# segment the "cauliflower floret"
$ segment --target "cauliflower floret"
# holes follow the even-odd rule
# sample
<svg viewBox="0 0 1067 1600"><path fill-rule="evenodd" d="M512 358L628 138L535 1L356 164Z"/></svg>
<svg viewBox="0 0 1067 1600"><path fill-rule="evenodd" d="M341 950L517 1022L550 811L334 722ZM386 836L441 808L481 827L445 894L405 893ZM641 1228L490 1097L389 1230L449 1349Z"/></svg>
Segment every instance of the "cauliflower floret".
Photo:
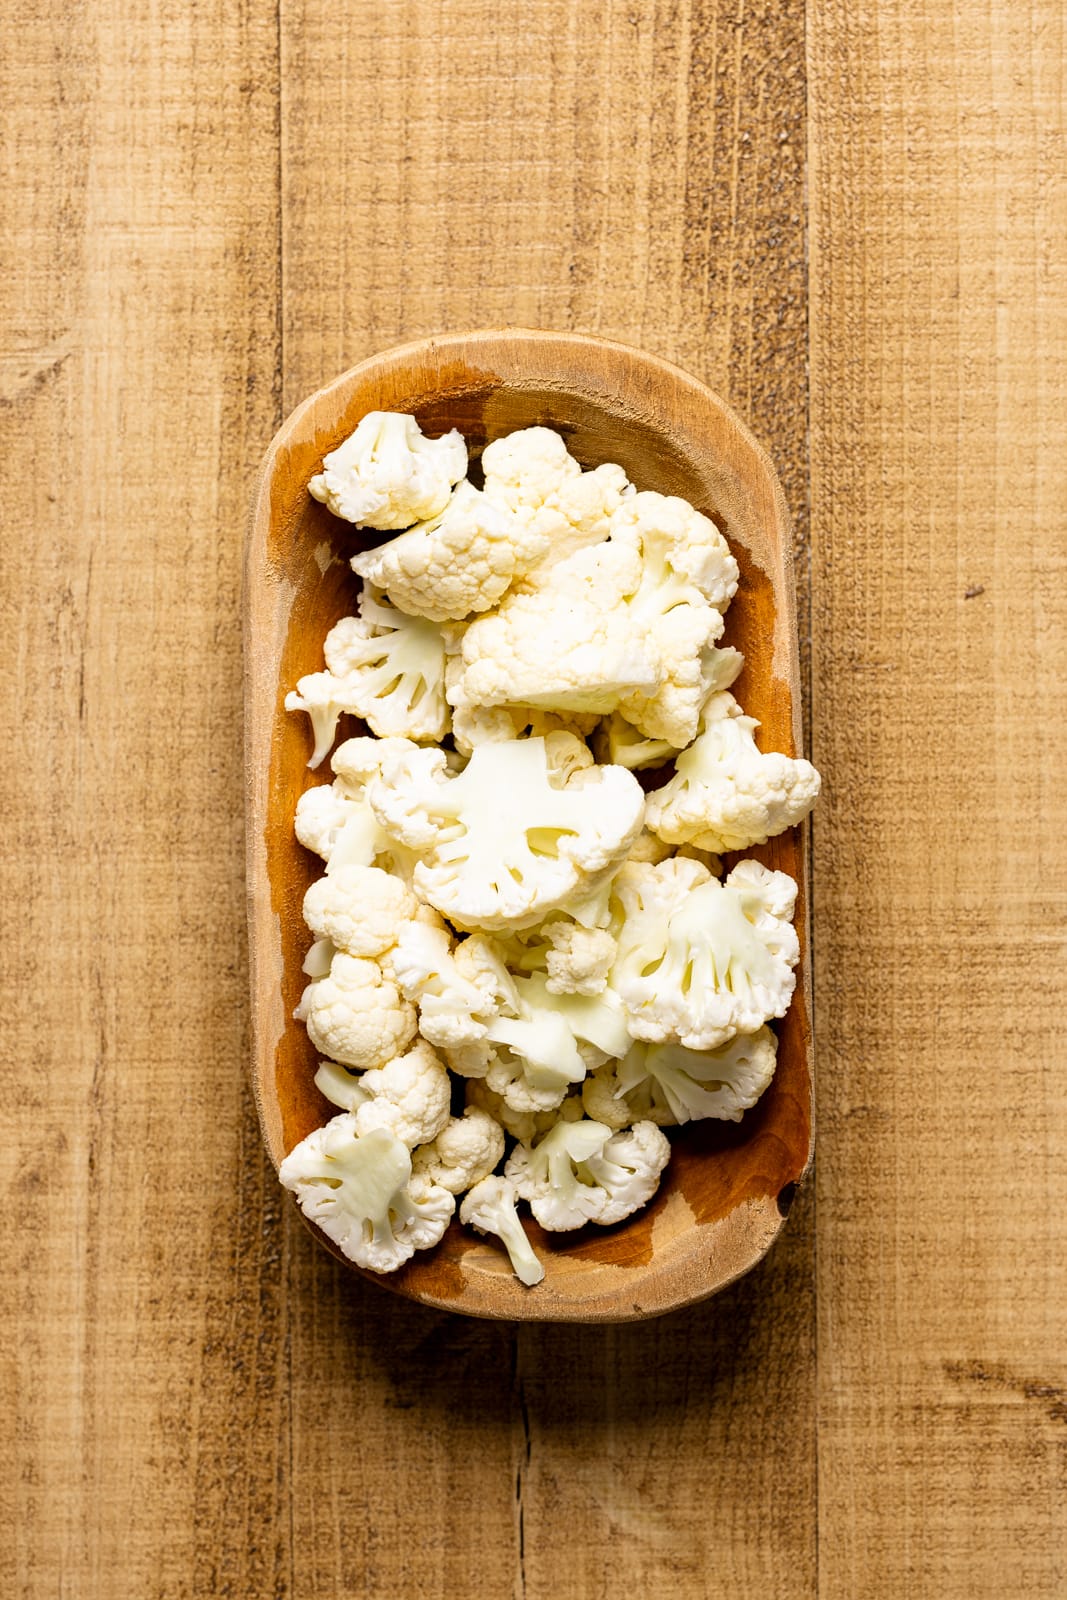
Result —
<svg viewBox="0 0 1067 1600"><path fill-rule="evenodd" d="M519 1143L506 1162L505 1175L521 1198L526 1199L536 1220L548 1231L569 1231L597 1219L609 1204L608 1192L591 1177L587 1164L590 1158L600 1153L611 1136L611 1130L603 1124L583 1120L557 1122L533 1147Z"/></svg>
<svg viewBox="0 0 1067 1600"><path fill-rule="evenodd" d="M452 954L452 939L446 927L434 928L412 921L401 930L393 956L393 969L402 992L408 1000L417 1002L419 1010L419 1030L426 1039L446 1052L475 1044L485 1039L487 1020L497 1011L494 990L466 976Z"/></svg>
<svg viewBox="0 0 1067 1600"><path fill-rule="evenodd" d="M446 505L453 485L465 475L467 464L466 444L457 429L437 438L426 438L412 415L375 411L364 416L354 433L324 458L322 473L309 480L309 492L339 518L379 530L398 530L434 516Z"/></svg>
<svg viewBox="0 0 1067 1600"><path fill-rule="evenodd" d="M581 549L607 538L610 518L626 496L634 492L622 468L610 462L584 473L559 434L542 427L531 427L511 434L488 445L482 457L486 495L522 516L526 516L549 533L549 550L518 584L525 588L538 586L552 566Z"/></svg>
<svg viewBox="0 0 1067 1600"><path fill-rule="evenodd" d="M355 956L378 957L395 944L401 929L416 912L416 898L399 878L373 866L347 865L311 883L305 895L303 905L304 921L317 936L330 938L335 947Z"/></svg>
<svg viewBox="0 0 1067 1600"><path fill-rule="evenodd" d="M496 613L472 621L461 640L463 669L445 691L455 709L511 704L542 709L605 714L636 689L653 695L665 677L659 651L647 632L633 626L625 602L641 585L641 560L637 551L609 542L557 561L535 590L517 590L506 597Z"/></svg>
<svg viewBox="0 0 1067 1600"><path fill-rule="evenodd" d="M672 1040L699 1051L715 1049L738 1033L755 1033L768 1018L784 1016L793 993L799 944L791 922L797 886L786 874L771 872L754 861L741 862L722 884L698 862L675 858L657 865L627 864L618 875L614 889L625 913L611 982L627 1009L629 1032L636 1038L658 1043Z"/></svg>
<svg viewBox="0 0 1067 1600"><path fill-rule="evenodd" d="M321 1060L314 1078L315 1085L328 1101L346 1111L354 1111L371 1097L369 1093L363 1086L361 1078L354 1075L339 1063Z"/></svg>
<svg viewBox="0 0 1067 1600"><path fill-rule="evenodd" d="M356 1133L356 1115L346 1112L309 1134L285 1157L278 1172L282 1185L294 1192L303 1212L357 1265L379 1273L396 1270L419 1249L430 1248L441 1240L456 1206L454 1196L422 1175L412 1175L411 1156L405 1145L385 1128L361 1136Z"/></svg>
<svg viewBox="0 0 1067 1600"><path fill-rule="evenodd" d="M634 841L627 859L632 862L641 862L655 864L667 859L672 853L671 847L650 831L646 826Z"/></svg>
<svg viewBox="0 0 1067 1600"><path fill-rule="evenodd" d="M640 687L618 702L623 715L650 739L665 740L680 750L696 736L700 709L712 691L735 680L744 662L737 650L712 648L723 629L722 615L737 588L740 573L726 541L713 523L680 498L642 491L623 503L611 519L611 542L641 552L641 586L627 600L632 625L656 642L662 665L661 681L652 692Z"/></svg>
<svg viewBox="0 0 1067 1600"><path fill-rule="evenodd" d="M594 750L599 761L622 766L630 770L661 766L673 760L680 750L668 741L648 738L624 719L617 711L601 723L594 742Z"/></svg>
<svg viewBox="0 0 1067 1600"><path fill-rule="evenodd" d="M820 791L820 776L811 763L775 752L761 753L753 738L758 722L744 714L733 696L725 692L714 695L704 709L701 733L692 746L677 758L676 775L663 787L648 795L647 824L669 843L690 842L712 852L740 850L758 844L796 824L810 811Z"/></svg>
<svg viewBox="0 0 1067 1600"><path fill-rule="evenodd" d="M599 1150L586 1157L585 1169L594 1181L607 1195L606 1203L593 1220L600 1225L607 1226L619 1222L647 1203L658 1188L660 1177L670 1157L670 1143L652 1121L638 1121L627 1131L614 1133Z"/></svg>
<svg viewBox="0 0 1067 1600"><path fill-rule="evenodd" d="M512 511L520 507L536 509L550 502L553 496L568 482L581 476L581 466L569 453L562 437L551 429L536 426L513 432L486 445L481 458L486 495Z"/></svg>
<svg viewBox="0 0 1067 1600"><path fill-rule="evenodd" d="M621 1130L635 1120L635 1115L648 1118L649 1112L643 1108L636 1112L629 1099L623 1095L618 1076L619 1061L609 1061L587 1075L581 1087L581 1101L584 1113L590 1119L602 1123L615 1131ZM640 1050L646 1047L634 1044L631 1050Z"/></svg>
<svg viewBox="0 0 1067 1600"><path fill-rule="evenodd" d="M328 976L309 983L293 1016L305 1022L310 1040L323 1054L346 1065L361 1068L378 1068L398 1054L415 1036L417 1019L414 1006L402 999L396 985L385 976L377 962L339 952L334 956Z"/></svg>
<svg viewBox="0 0 1067 1600"><path fill-rule="evenodd" d="M458 486L443 511L387 543L351 558L352 570L387 593L400 610L436 621L456 620L487 610L498 602L517 575L526 571L546 550L549 537L537 527L499 507L466 480Z"/></svg>
<svg viewBox="0 0 1067 1600"><path fill-rule="evenodd" d="M588 996L600 995L607 986L608 976L616 955L616 940L605 930L584 928L574 922L554 919L545 925L544 932L551 948L546 951L547 991L556 995L573 994Z"/></svg>
<svg viewBox="0 0 1067 1600"><path fill-rule="evenodd" d="M436 1138L448 1122L451 1090L447 1071L428 1042L420 1039L403 1055L397 1056L381 1067L364 1073L360 1084L372 1098L359 1107L356 1113L356 1129L361 1135L377 1128L386 1128L409 1146L422 1145Z"/></svg>
<svg viewBox="0 0 1067 1600"><path fill-rule="evenodd" d="M479 1183L490 1175L503 1156L505 1148L505 1137L501 1125L484 1110L468 1107L462 1116L452 1118L434 1140L417 1150L414 1157L414 1169L425 1173L434 1182L457 1195Z"/></svg>
<svg viewBox="0 0 1067 1600"><path fill-rule="evenodd" d="M544 1268L534 1253L516 1209L514 1186L506 1178L487 1176L475 1185L465 1197L460 1207L460 1220L480 1232L495 1234L504 1245L514 1272L523 1284L531 1287L544 1279Z"/></svg>
<svg viewBox="0 0 1067 1600"><path fill-rule="evenodd" d="M545 737L554 732L569 732L581 740L591 733L599 719L594 713L577 713L563 714L541 711L525 707L505 706L488 707L473 706L453 709L452 726L457 751L469 756L475 747L484 743L500 743L527 737Z"/></svg>
<svg viewBox="0 0 1067 1600"><path fill-rule="evenodd" d="M620 1104L658 1124L667 1126L709 1118L739 1122L745 1110L753 1106L769 1085L775 1072L777 1041L771 1029L765 1026L750 1034L738 1034L726 1044L711 1051L694 1051L675 1043L652 1045L636 1043L621 1062L601 1068L601 1083ZM595 1105L602 1105L599 1090L593 1097Z"/></svg>
<svg viewBox="0 0 1067 1600"><path fill-rule="evenodd" d="M502 1126L507 1134L524 1143L529 1143L555 1125L569 1101L563 1101L545 1111L534 1112L517 1110L506 1102L502 1096L490 1088L485 1078L473 1077L467 1080L465 1088L465 1102L467 1106L483 1110Z"/></svg>
<svg viewBox="0 0 1067 1600"><path fill-rule="evenodd" d="M490 929L523 928L593 891L623 860L642 823L644 801L638 782L621 768L593 767L571 773L567 782L550 762L545 738L477 746L462 774L449 779L443 751L415 750L401 761L385 765L367 789L368 800L383 827L402 843L421 853L412 881L419 896L460 926Z"/></svg>

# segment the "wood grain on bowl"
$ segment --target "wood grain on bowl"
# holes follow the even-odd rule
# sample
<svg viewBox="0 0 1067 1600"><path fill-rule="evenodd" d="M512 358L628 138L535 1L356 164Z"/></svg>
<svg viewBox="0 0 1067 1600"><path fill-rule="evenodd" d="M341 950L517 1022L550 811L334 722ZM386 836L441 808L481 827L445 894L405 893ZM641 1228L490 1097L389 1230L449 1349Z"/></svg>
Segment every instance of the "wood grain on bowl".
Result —
<svg viewBox="0 0 1067 1600"><path fill-rule="evenodd" d="M626 347L590 337L509 330L447 336L398 347L363 363L305 401L284 424L266 454L253 511L246 562L247 873L253 1036L252 1080L267 1149L276 1166L297 1141L336 1112L313 1087L316 1053L292 1012L306 980L300 968L311 939L301 917L303 894L322 867L294 838L293 815L300 792L330 775L309 773L307 719L284 712L284 696L302 674L321 669L324 634L337 619L353 611L358 585L347 562L367 537L309 497L306 483L332 449L373 409L412 412L428 435L459 428L474 460L490 439L537 423L557 429L583 467L618 461L639 488L680 495L714 520L729 540L742 574L723 637L747 658L736 692L747 713L760 719L762 747L797 754L800 734L796 625L787 509L769 459L734 413L709 390L666 362ZM770 1089L739 1124L704 1122L671 1132L674 1154L652 1205L613 1229L549 1235L529 1224L547 1276L533 1291L517 1282L499 1245L453 1223L441 1244L379 1282L429 1304L479 1316L539 1320L618 1321L657 1314L708 1296L754 1265L776 1237L794 1187L808 1167L812 1141L805 829L796 829L747 853L797 879L801 955L795 999L778 1031L778 1067Z"/></svg>

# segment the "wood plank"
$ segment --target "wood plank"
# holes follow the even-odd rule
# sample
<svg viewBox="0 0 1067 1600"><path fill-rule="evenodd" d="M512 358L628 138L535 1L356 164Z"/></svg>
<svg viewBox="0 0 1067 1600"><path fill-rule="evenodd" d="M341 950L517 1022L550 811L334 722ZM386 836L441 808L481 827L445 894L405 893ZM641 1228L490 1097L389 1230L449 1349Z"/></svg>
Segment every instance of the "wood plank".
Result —
<svg viewBox="0 0 1067 1600"><path fill-rule="evenodd" d="M4 1403L18 1450L4 1452L0 1569L15 1594L117 1597L283 1593L288 1522L275 1516L285 1482L277 1207L240 1079L246 1032L241 830L239 572L251 468L277 415L276 23L263 6L157 8L143 0L59 9L30 2L8 12L2 96L11 134L4 165L3 281L10 292L1 348L0 469L4 475L3 661L8 697L2 904L5 981L2 1165L19 1239L0 1314Z"/></svg>
<svg viewBox="0 0 1067 1600"><path fill-rule="evenodd" d="M1067 493L1063 178L1064 64L1062 8L1050 3L954 8L919 0L813 0L811 9L812 425L815 627L815 756L830 781L816 824L817 1018L821 1080L819 1187L819 1594L832 1597L1062 1595L1067 1581L1063 1438L1067 1386L1063 1110L1064 925L1067 908L1067 623L1063 579Z"/></svg>
<svg viewBox="0 0 1067 1600"><path fill-rule="evenodd" d="M803 212L804 82L803 5L676 0L638 6L539 0L517 12L475 0L408 0L385 9L341 8L331 0L289 0L282 6L285 409L355 361L400 340L440 330L509 323L607 333L683 363L746 413L778 463L803 538L806 425ZM429 1317L349 1279L302 1238L290 1245L293 1501L295 1592L467 1600L471 1593L603 1597L627 1583L638 1592L703 1598L742 1593L794 1597L815 1592L812 1208L805 1200L766 1265L722 1299L679 1318L624 1330L504 1329ZM478 1511L456 1520L457 1494Z"/></svg>

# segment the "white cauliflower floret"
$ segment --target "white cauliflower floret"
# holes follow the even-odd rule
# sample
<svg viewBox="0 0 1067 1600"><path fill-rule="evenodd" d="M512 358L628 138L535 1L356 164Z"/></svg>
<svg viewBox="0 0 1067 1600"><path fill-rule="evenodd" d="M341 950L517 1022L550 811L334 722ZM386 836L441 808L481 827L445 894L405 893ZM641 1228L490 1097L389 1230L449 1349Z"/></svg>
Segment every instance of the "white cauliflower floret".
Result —
<svg viewBox="0 0 1067 1600"><path fill-rule="evenodd" d="M538 587L551 566L582 549L607 538L610 518L626 496L634 492L622 468L608 462L586 473L569 453L560 435L545 427L530 427L488 444L482 458L486 495L549 532L548 552L519 583L522 587Z"/></svg>
<svg viewBox="0 0 1067 1600"><path fill-rule="evenodd" d="M354 1075L339 1063L321 1060L314 1078L315 1085L328 1101L346 1111L354 1111L371 1097L369 1093L363 1086L361 1078Z"/></svg>
<svg viewBox="0 0 1067 1600"><path fill-rule="evenodd" d="M600 1225L607 1226L619 1222L648 1202L658 1188L660 1177L670 1158L670 1143L652 1121L638 1121L627 1131L614 1133L601 1147L586 1158L585 1169L596 1184L607 1193L606 1203L593 1220Z"/></svg>
<svg viewBox="0 0 1067 1600"><path fill-rule="evenodd" d="M531 1143L540 1135L548 1131L559 1119L569 1102L565 1100L545 1111L518 1111L504 1100L503 1096L491 1089L485 1079L476 1077L467 1079L465 1090L466 1106L483 1110L502 1126L507 1134L524 1143Z"/></svg>
<svg viewBox="0 0 1067 1600"><path fill-rule="evenodd" d="M386 977L377 962L339 952L334 956L328 976L309 983L293 1016L305 1022L310 1040L323 1054L346 1065L361 1068L378 1068L398 1054L415 1036L417 1019L414 1007L402 999L395 984Z"/></svg>
<svg viewBox="0 0 1067 1600"><path fill-rule="evenodd" d="M551 948L546 951L547 991L555 995L572 994L591 996L601 994L607 986L608 976L616 955L616 940L605 930L584 928L575 922L556 920L545 924L544 932Z"/></svg>
<svg viewBox="0 0 1067 1600"><path fill-rule="evenodd" d="M634 841L628 856L628 861L656 864L668 858L672 853L672 848L650 831L646 826Z"/></svg>
<svg viewBox="0 0 1067 1600"><path fill-rule="evenodd" d="M533 1147L519 1143L506 1162L505 1175L521 1198L526 1199L536 1220L548 1231L569 1231L597 1219L609 1204L609 1192L592 1178L587 1164L590 1158L600 1154L611 1136L611 1130L603 1124L583 1120L558 1122Z"/></svg>
<svg viewBox="0 0 1067 1600"><path fill-rule="evenodd" d="M624 1096L618 1077L619 1061L608 1061L587 1076L581 1087L581 1103L586 1116L618 1132L635 1120L635 1110L629 1099ZM649 1112L642 1107L636 1114L648 1118ZM630 1050L644 1050L644 1046L633 1044Z"/></svg>
<svg viewBox="0 0 1067 1600"><path fill-rule="evenodd" d="M675 1040L693 1050L712 1050L739 1033L754 1033L768 1018L784 1016L793 993L799 944L791 922L797 886L786 874L771 872L754 861L741 862L722 884L698 862L675 858L657 865L627 864L618 875L614 890L625 912L611 982L626 1007L631 1035L655 1043Z"/></svg>
<svg viewBox="0 0 1067 1600"><path fill-rule="evenodd" d="M494 995L466 976L452 954L452 939L446 927L434 928L413 921L401 930L393 956L393 971L405 998L417 1002L419 1010L419 1032L434 1045L445 1050L473 1044L486 1038L486 1022L496 1009Z"/></svg>
<svg viewBox="0 0 1067 1600"><path fill-rule="evenodd" d="M351 816L359 810L359 801L354 800L338 783L328 785L322 784L307 790L298 798L294 826L297 839L306 848L328 860L340 832ZM377 821L366 807L375 835L381 831Z"/></svg>
<svg viewBox="0 0 1067 1600"><path fill-rule="evenodd" d="M345 1113L309 1134L284 1159L278 1173L283 1185L294 1192L303 1211L355 1264L379 1273L396 1270L418 1250L438 1244L455 1209L454 1196L422 1175L412 1175L411 1156L406 1146L385 1128L361 1136L357 1134L355 1114Z"/></svg>
<svg viewBox="0 0 1067 1600"><path fill-rule="evenodd" d="M456 620L487 610L498 602L517 575L527 571L547 549L547 535L532 524L502 509L466 480L458 486L445 508L436 516L383 545L351 558L352 569L387 594L400 610L436 621Z"/></svg>
<svg viewBox="0 0 1067 1600"><path fill-rule="evenodd" d="M489 1176L477 1183L465 1197L460 1207L460 1220L483 1234L492 1233L500 1239L506 1250L514 1272L524 1285L533 1286L544 1279L544 1268L534 1253L517 1212L514 1186L506 1178Z"/></svg>
<svg viewBox="0 0 1067 1600"><path fill-rule="evenodd" d="M428 1042L420 1039L403 1055L397 1056L381 1067L364 1073L360 1083L372 1098L359 1107L356 1113L357 1132L363 1134L384 1126L409 1146L422 1145L436 1138L448 1122L451 1090L447 1071Z"/></svg>
<svg viewBox="0 0 1067 1600"><path fill-rule="evenodd" d="M371 591L364 591L359 600L359 616L342 618L330 631L324 644L328 670L305 675L285 698L286 710L307 712L311 720L315 746L307 765L316 769L332 745L342 713L359 716L382 738L399 737L437 742L450 730L449 710L445 697L445 652L440 630L434 623L404 615Z"/></svg>
<svg viewBox="0 0 1067 1600"><path fill-rule="evenodd" d="M414 1169L425 1173L434 1182L457 1195L488 1177L503 1157L505 1148L504 1131L498 1122L484 1110L471 1107L460 1117L451 1118L434 1140L417 1150L414 1157Z"/></svg>
<svg viewBox="0 0 1067 1600"><path fill-rule="evenodd" d="M597 767L576 771L559 787L560 772L552 767L545 738L477 746L462 774L449 778L443 751L418 750L383 769L367 788L368 799L382 826L401 842L421 853L412 881L419 896L460 926L490 929L522 928L594 890L623 860L641 825L644 801L638 782L621 768Z"/></svg>
<svg viewBox="0 0 1067 1600"><path fill-rule="evenodd" d="M364 416L354 433L324 458L322 473L309 480L309 492L339 518L379 530L398 530L435 516L447 503L453 485L463 478L468 464L465 441L456 429L436 439L426 438L412 415L375 411Z"/></svg>
<svg viewBox="0 0 1067 1600"><path fill-rule="evenodd" d="M713 523L680 498L642 491L623 503L611 520L611 542L640 552L642 573L640 587L627 599L631 625L655 641L662 665L661 681L652 692L640 687L618 702L625 717L650 739L665 740L680 750L696 736L700 711L710 692L735 680L744 660L734 649L717 650L713 647L723 628L722 615L737 588L740 573L726 541Z"/></svg>
<svg viewBox="0 0 1067 1600"><path fill-rule="evenodd" d="M648 797L647 824L669 843L691 842L711 852L736 851L763 842L799 822L810 811L820 791L820 776L811 763L775 752L761 753L753 738L759 722L745 715L732 695L724 692L714 695L703 712L701 733L691 747L678 757L675 777Z"/></svg>
<svg viewBox="0 0 1067 1600"><path fill-rule="evenodd" d="M556 562L535 590L519 589L506 597L496 613L472 621L462 639L463 669L445 691L455 709L511 704L544 709L603 714L614 710L627 695L639 689L653 695L663 682L664 672L658 648L648 633L632 626L625 600L641 586L641 559L633 550L608 542Z"/></svg>
<svg viewBox="0 0 1067 1600"><path fill-rule="evenodd" d="M776 1064L777 1039L771 1029L765 1026L750 1034L738 1034L726 1044L711 1051L694 1051L676 1043L649 1045L636 1043L621 1062L600 1069L604 1088L613 1082L612 1094L620 1106L628 1106L655 1123L666 1126L710 1118L737 1122L757 1101L772 1081ZM595 1105L602 1105L599 1094L594 1096ZM586 1105L590 1115L595 1114L591 1105Z"/></svg>
<svg viewBox="0 0 1067 1600"><path fill-rule="evenodd" d="M565 714L541 711L526 707L506 706L487 707L456 707L452 714L452 728L457 750L469 756L475 747L484 743L499 743L527 737L545 737L554 732L568 732L583 740L593 729L599 720L595 713L573 713Z"/></svg>
<svg viewBox="0 0 1067 1600"><path fill-rule="evenodd" d="M350 697L359 704L357 712L379 738L400 737L437 742L449 732L449 710L445 696L445 649L440 627L432 621L403 613L372 589L365 588L358 601L359 616L341 619L328 634L323 652L330 672L359 691Z"/></svg>
<svg viewBox="0 0 1067 1600"><path fill-rule="evenodd" d="M318 937L328 937L337 948L355 956L378 957L394 945L402 928L416 913L416 898L399 878L374 866L346 865L310 884L304 898L303 913L305 922Z"/></svg>
<svg viewBox="0 0 1067 1600"><path fill-rule="evenodd" d="M630 770L660 766L672 761L680 750L668 741L648 738L629 723L617 711L602 722L594 741L594 748L598 761L622 766Z"/></svg>
<svg viewBox="0 0 1067 1600"><path fill-rule="evenodd" d="M569 453L562 437L551 429L537 426L513 432L486 445L481 458L486 495L512 511L520 507L537 509L548 503L565 484L581 476L581 466Z"/></svg>

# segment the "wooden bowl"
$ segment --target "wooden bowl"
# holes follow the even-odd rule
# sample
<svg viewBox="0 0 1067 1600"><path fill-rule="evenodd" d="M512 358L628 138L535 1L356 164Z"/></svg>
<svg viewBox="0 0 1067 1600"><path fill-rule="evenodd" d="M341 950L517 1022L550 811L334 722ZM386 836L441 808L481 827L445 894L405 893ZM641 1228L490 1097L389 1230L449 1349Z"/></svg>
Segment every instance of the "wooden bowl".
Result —
<svg viewBox="0 0 1067 1600"><path fill-rule="evenodd" d="M746 666L735 691L746 711L762 721L762 745L795 755L800 737L797 647L788 513L770 461L740 420L708 389L662 360L602 339L509 329L452 335L396 347L357 366L299 405L274 438L262 466L247 549L245 609L246 656L247 855L253 1042L252 1080L265 1142L275 1166L302 1137L336 1113L313 1086L316 1054L292 1013L305 982L300 966L311 939L300 914L304 891L322 867L293 837L293 813L299 793L330 774L308 772L309 732L305 717L285 713L282 698L302 674L321 669L324 634L337 619L353 611L358 582L347 565L363 536L310 498L306 484L323 459L372 408L413 413L429 435L459 428L475 460L488 440L539 423L558 430L583 467L618 461L639 488L680 495L714 520L728 538L741 570L740 589L728 613L725 640L745 652ZM812 1141L805 835L799 828L749 853L798 880L802 953L795 999L779 1030L778 1067L771 1087L740 1123L704 1122L671 1132L673 1156L654 1203L621 1225L561 1235L529 1228L547 1274L534 1290L518 1283L499 1244L452 1223L440 1245L378 1282L429 1305L483 1317L523 1320L620 1321L658 1314L707 1297L753 1266L771 1245L809 1161Z"/></svg>

